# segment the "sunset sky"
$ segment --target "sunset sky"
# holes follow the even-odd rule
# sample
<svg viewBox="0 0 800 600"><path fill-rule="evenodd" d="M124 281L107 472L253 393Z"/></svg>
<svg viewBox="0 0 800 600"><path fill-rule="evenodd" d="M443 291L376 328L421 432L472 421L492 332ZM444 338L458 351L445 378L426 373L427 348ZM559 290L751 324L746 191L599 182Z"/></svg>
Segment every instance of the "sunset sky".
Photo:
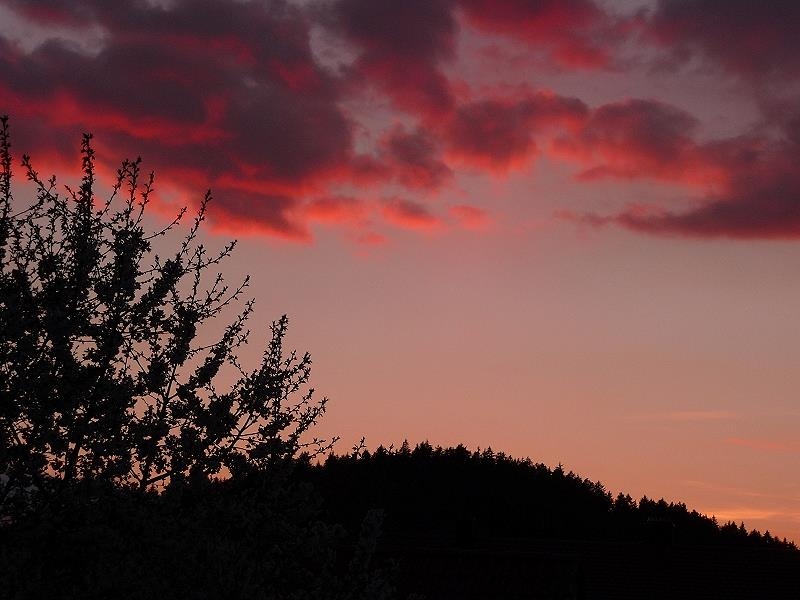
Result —
<svg viewBox="0 0 800 600"><path fill-rule="evenodd" d="M318 433L343 436L337 451L346 452L363 434L369 447L404 441L491 448L575 471L618 492L685 502L692 509L800 541L800 13L796 0L334 0L241 2L232 0L0 1L0 113L10 114L14 152L31 154L40 173L76 174L81 132L92 131L105 184L123 158L140 155L157 176L157 219L164 220L182 205L195 205L208 187L215 193L206 241L217 246L233 236L242 242L226 270L232 281L250 272L258 308L252 327L255 335L284 312L291 318L290 344L314 355L313 385L332 402Z"/></svg>

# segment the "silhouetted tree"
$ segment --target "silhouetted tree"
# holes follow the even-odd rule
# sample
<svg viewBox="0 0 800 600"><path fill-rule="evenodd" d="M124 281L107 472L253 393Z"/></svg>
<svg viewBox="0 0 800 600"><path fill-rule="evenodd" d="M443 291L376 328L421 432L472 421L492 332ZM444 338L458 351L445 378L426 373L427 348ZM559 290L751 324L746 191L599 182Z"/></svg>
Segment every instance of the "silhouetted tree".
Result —
<svg viewBox="0 0 800 600"><path fill-rule="evenodd" d="M309 354L283 353L287 317L275 321L259 367L248 372L239 361L238 351L248 338L247 322L254 302L240 303L248 282L230 287L216 270L234 249L234 242L211 254L197 238L211 197L207 192L191 225L166 255L156 254L178 230L184 210L164 229L149 233L143 217L153 194L153 176L141 177L140 159L122 163L106 201L96 198L95 156L87 134L82 143L82 178L78 188L59 195L54 177L44 181L25 155L21 167L36 191L32 203L18 203L13 196L8 118L0 121L0 565L4 565L0 597L25 598L214 599L218 598L340 600L388 599L393 589L370 564L381 521L379 513L362 513L361 532L324 521L313 487L295 477L317 453L328 451L333 442L307 437L327 405L306 388L312 366ZM228 326L213 326L231 310Z"/></svg>
<svg viewBox="0 0 800 600"><path fill-rule="evenodd" d="M316 401L305 387L310 375L311 357L282 351L288 322L285 316L274 322L259 368L247 372L236 354L248 338L247 321L253 310L253 300L238 304L240 311L214 339L204 327L241 301L248 281L230 287L216 269L233 252L235 241L213 254L197 239L211 196L206 192L191 225L168 255L155 254L154 241L176 234L185 209L164 229L148 233L143 218L153 193L153 175L142 177L140 159L122 162L107 200L96 198L95 154L88 134L82 141L82 178L78 187L60 195L54 178L42 179L25 155L21 169L35 188L35 200L22 205L13 198L8 118L3 117L0 138L0 461L6 508L26 490L46 498L80 481L88 480L144 490L182 481L204 481L226 469L235 474L261 469L303 452L318 453L330 447L324 440L304 437L325 410L326 398Z"/></svg>

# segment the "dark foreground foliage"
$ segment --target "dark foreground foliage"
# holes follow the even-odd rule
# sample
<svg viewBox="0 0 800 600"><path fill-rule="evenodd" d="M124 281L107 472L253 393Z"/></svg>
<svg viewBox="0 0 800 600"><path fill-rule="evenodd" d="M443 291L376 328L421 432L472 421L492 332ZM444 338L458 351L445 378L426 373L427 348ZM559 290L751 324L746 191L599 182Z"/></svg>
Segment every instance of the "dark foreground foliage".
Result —
<svg viewBox="0 0 800 600"><path fill-rule="evenodd" d="M0 528L0 564L4 565L0 598L29 599L208 599L378 600L391 598L390 573L373 568L371 562L381 520L377 513L365 513L354 534L321 519L318 499L308 483L299 481L289 473L277 474L273 472L268 475L192 486L172 486L161 494L117 489L76 490L74 497L61 497L61 505Z"/></svg>
<svg viewBox="0 0 800 600"><path fill-rule="evenodd" d="M324 464L309 469L307 475L323 497L328 517L352 527L367 509L382 509L385 513L384 530L377 556L399 562L398 588L402 595L417 594L431 599L538 598L800 598L800 553L793 543L731 523L721 525L681 504L643 498L637 502L627 495L613 496L600 484L563 470L487 451L472 453L462 446L444 449L426 444L330 457Z"/></svg>

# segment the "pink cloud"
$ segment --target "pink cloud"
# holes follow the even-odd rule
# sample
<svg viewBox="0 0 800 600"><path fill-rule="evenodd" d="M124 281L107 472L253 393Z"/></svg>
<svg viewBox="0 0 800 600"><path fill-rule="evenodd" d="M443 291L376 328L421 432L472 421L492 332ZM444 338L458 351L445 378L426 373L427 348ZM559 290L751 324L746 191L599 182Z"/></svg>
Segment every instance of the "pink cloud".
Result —
<svg viewBox="0 0 800 600"><path fill-rule="evenodd" d="M463 228L474 230L485 230L491 223L488 213L484 210L470 205L456 205L449 208L450 215L456 219Z"/></svg>
<svg viewBox="0 0 800 600"><path fill-rule="evenodd" d="M386 221L398 227L423 231L430 231L438 229L443 226L441 219L429 211L424 205L408 200L397 198L389 200L383 207L382 213Z"/></svg>
<svg viewBox="0 0 800 600"><path fill-rule="evenodd" d="M726 439L726 443L735 446L747 448L770 453L793 454L800 453L800 442L794 441L766 440L733 437Z"/></svg>

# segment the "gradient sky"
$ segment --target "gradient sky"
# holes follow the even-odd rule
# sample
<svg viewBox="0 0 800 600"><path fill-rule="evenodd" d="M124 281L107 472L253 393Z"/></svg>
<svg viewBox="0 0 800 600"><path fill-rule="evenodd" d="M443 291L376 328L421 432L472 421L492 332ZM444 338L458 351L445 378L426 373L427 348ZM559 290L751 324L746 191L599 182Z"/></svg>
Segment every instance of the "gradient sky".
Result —
<svg viewBox="0 0 800 600"><path fill-rule="evenodd" d="M228 269L232 280L251 272L258 308L254 332L284 312L291 318L290 344L315 356L314 386L332 400L319 433L340 435L342 453L364 434L370 447L408 440L494 449L571 469L618 492L686 502L690 508L800 541L800 401L800 62L800 3L792 1L708 0L347 0L238 2L230 0L0 1L0 112L11 115L14 151L30 153L40 172L77 173L80 133L93 131L101 171L108 176L123 158L141 155L157 175L158 211L163 217L184 204L194 205L209 186L215 195L207 241L212 245L234 236L243 241Z"/></svg>

